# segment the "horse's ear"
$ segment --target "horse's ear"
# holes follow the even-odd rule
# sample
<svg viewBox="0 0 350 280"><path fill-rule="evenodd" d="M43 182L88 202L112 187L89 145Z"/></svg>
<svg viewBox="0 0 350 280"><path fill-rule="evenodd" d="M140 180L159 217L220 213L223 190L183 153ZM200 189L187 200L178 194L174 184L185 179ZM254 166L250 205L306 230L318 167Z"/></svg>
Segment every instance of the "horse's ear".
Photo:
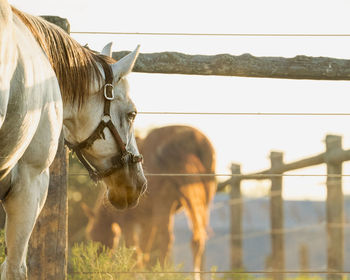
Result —
<svg viewBox="0 0 350 280"><path fill-rule="evenodd" d="M139 50L140 46L138 45L136 49L132 52L121 59L117 62L112 65L113 73L116 82L117 81L131 72L133 68L137 58L139 54Z"/></svg>
<svg viewBox="0 0 350 280"><path fill-rule="evenodd" d="M113 42L108 43L106 46L105 45L101 52L100 54L110 57L112 57L112 48Z"/></svg>

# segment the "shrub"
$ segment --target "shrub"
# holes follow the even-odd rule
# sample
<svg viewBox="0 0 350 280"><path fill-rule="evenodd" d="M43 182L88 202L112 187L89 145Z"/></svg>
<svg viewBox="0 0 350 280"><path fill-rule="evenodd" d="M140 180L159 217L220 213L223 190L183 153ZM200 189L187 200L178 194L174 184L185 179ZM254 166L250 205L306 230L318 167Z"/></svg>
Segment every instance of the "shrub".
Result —
<svg viewBox="0 0 350 280"><path fill-rule="evenodd" d="M167 263L162 267L159 262L153 267L148 272L144 274L144 279L147 280L189 280L193 279L192 275L191 273L189 277L186 273L181 273L182 265L179 265L175 266L171 264Z"/></svg>
<svg viewBox="0 0 350 280"><path fill-rule="evenodd" d="M134 251L123 246L120 249L113 251L98 243L89 241L87 244L82 243L74 245L71 251L69 266L70 269L69 278L73 280L88 279L94 280L101 279L118 279L122 280L135 279L132 274L135 269L136 261L134 257ZM117 276L117 272L121 272Z"/></svg>
<svg viewBox="0 0 350 280"><path fill-rule="evenodd" d="M149 270L142 269L142 271L136 268L135 250L127 248L123 245L116 250L111 250L98 243L89 241L91 242L76 244L72 247L69 263L69 271L70 271L68 279L73 280L103 280L107 279L120 280L189 280L194 278L192 277L180 272L181 268L181 265L175 267L167 263L163 268L159 263Z"/></svg>
<svg viewBox="0 0 350 280"><path fill-rule="evenodd" d="M5 237L4 230L0 230L0 265L4 261L6 256L5 255L5 247L6 249L5 241Z"/></svg>

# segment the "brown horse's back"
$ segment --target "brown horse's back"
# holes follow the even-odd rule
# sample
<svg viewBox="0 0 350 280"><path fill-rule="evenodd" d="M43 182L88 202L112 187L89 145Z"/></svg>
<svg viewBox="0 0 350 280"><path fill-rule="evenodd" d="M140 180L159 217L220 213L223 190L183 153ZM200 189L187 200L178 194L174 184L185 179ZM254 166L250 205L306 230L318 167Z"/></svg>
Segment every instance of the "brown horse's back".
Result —
<svg viewBox="0 0 350 280"><path fill-rule="evenodd" d="M197 129L187 126L167 126L152 130L144 140L143 140L140 148L145 158L145 167L150 169L148 171L155 172L161 171L164 172L181 172L186 171L183 165L183 161L186 156L190 154L195 155L203 165L205 171L210 172L214 171L215 167L214 149L208 139Z"/></svg>
<svg viewBox="0 0 350 280"><path fill-rule="evenodd" d="M191 176L172 176L168 177L152 176L148 177L150 189L163 185L162 182L171 180L173 183L173 187L178 188L195 183L202 183L205 185L210 185L215 184L215 177L211 176L193 176L192 174L215 174L215 153L212 145L206 136L201 132L193 127L185 126L167 126L152 130L142 142L140 146L141 151L144 156L144 167L147 173L156 174L188 174ZM208 203L216 190L211 187L207 186L206 191L206 199Z"/></svg>

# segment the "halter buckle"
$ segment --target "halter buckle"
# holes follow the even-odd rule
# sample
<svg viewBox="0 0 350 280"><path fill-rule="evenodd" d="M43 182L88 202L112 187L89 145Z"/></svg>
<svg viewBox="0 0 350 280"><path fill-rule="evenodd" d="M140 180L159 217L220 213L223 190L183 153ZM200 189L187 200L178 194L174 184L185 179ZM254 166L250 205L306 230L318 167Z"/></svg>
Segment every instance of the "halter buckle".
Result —
<svg viewBox="0 0 350 280"><path fill-rule="evenodd" d="M114 87L113 84L107 83L104 86L104 96L106 99L111 101L115 99L114 91ZM111 93L111 97L109 96L108 95L107 88L110 87L111 87L111 90L109 92Z"/></svg>
<svg viewBox="0 0 350 280"><path fill-rule="evenodd" d="M140 153L139 155L133 155L132 159L132 163L139 163L139 162L143 163L143 157Z"/></svg>
<svg viewBox="0 0 350 280"><path fill-rule="evenodd" d="M127 165L129 163L131 154L130 152L125 152L127 153L122 154L120 160L120 161L122 165L123 166Z"/></svg>

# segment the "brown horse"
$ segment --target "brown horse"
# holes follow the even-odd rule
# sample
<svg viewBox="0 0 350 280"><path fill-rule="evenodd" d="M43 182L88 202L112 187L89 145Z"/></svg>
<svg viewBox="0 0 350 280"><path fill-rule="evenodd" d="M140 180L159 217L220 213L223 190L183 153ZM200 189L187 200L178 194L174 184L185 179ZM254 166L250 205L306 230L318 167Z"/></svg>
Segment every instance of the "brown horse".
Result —
<svg viewBox="0 0 350 280"><path fill-rule="evenodd" d="M195 271L199 271L202 264L202 257L207 236L206 231L209 218L209 207L216 190L215 176L198 176L190 174L215 174L215 157L213 147L207 138L199 130L186 126L168 126L152 130L145 139L139 142L139 147L144 156L144 167L148 174L149 190L147 195L140 203L138 207L119 212L106 205L103 199L98 199L96 207L93 211L85 206L83 207L89 218L87 230L89 238L102 243L109 247L115 247L118 242L121 229L126 245L134 247L143 255L142 264L154 264L157 259L163 264L168 258L173 242L173 227L174 213L184 209L192 226L192 246ZM179 176L169 175L160 177L160 174L187 174Z"/></svg>

